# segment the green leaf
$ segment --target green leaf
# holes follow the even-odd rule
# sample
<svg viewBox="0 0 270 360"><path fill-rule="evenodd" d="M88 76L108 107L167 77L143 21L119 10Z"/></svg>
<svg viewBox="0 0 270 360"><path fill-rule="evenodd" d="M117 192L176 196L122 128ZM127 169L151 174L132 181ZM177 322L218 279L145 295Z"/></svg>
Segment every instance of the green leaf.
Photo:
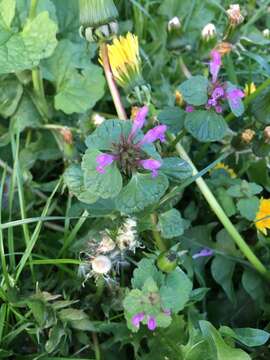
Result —
<svg viewBox="0 0 270 360"><path fill-rule="evenodd" d="M0 114L4 117L6 118L12 116L16 110L21 99L23 92L23 87L17 80L9 78L2 81L1 82L0 104Z"/></svg>
<svg viewBox="0 0 270 360"><path fill-rule="evenodd" d="M233 285L232 279L235 267L235 262L224 257L219 255L217 255L212 262L211 267L211 271L212 275L215 280L223 289L231 301L234 302L235 298L234 290Z"/></svg>
<svg viewBox="0 0 270 360"><path fill-rule="evenodd" d="M169 177L170 177L175 180L179 180L181 181L186 179L192 176L193 172L193 171L190 165L184 160L178 157L173 157L169 158L163 158L162 161L162 167L161 169L163 173Z"/></svg>
<svg viewBox="0 0 270 360"><path fill-rule="evenodd" d="M94 325L93 324L89 319L87 314L82 310L80 310L72 308L68 308L60 311L58 313L59 318L64 322L70 323L68 324L75 329L79 330L88 331L94 331L96 330Z"/></svg>
<svg viewBox="0 0 270 360"><path fill-rule="evenodd" d="M198 75L199 76L194 76L187 80L178 87L178 89L182 95L187 104L198 106L206 104L208 99L208 81L205 77Z"/></svg>
<svg viewBox="0 0 270 360"><path fill-rule="evenodd" d="M217 197L221 204L227 215L228 216L230 217L236 214L236 207L233 200L227 193L226 189L222 187L219 187L216 191Z"/></svg>
<svg viewBox="0 0 270 360"><path fill-rule="evenodd" d="M70 70L66 75L65 79L61 83L57 84L57 93L55 97L55 107L57 110L61 110L67 114L78 113L82 113L93 107L96 103L104 94L104 90L105 80L103 76L101 68L97 66L92 64L90 69L85 70L79 73L75 70Z"/></svg>
<svg viewBox="0 0 270 360"><path fill-rule="evenodd" d="M192 283L184 272L178 268L166 276L165 283L160 289L160 293L163 309L170 309L176 313L184 309L185 306L189 299L192 289Z"/></svg>
<svg viewBox="0 0 270 360"><path fill-rule="evenodd" d="M232 197L240 198L243 197L247 197L249 198L262 192L263 190L263 188L259 185L255 183L250 183L245 180L243 180L240 185L237 185L239 184L231 186L227 191L227 194Z"/></svg>
<svg viewBox="0 0 270 360"><path fill-rule="evenodd" d="M251 104L251 110L253 114L256 118L259 121L264 124L270 124L270 86L260 94Z"/></svg>
<svg viewBox="0 0 270 360"><path fill-rule="evenodd" d="M179 211L175 209L171 209L171 210L159 215L158 228L160 230L163 237L169 239L174 237L181 236L184 232L185 228L184 225L183 220Z"/></svg>
<svg viewBox="0 0 270 360"><path fill-rule="evenodd" d="M90 149L111 150L114 143L118 143L120 139L121 135L128 136L131 130L131 121L126 121L118 120L107 120L100 125L92 134L87 137L85 142L87 147Z"/></svg>
<svg viewBox="0 0 270 360"><path fill-rule="evenodd" d="M106 167L106 171L104 174L100 174L96 169L97 168L97 164L96 160L97 156L101 154L98 150L94 150L88 149L83 157L82 164L82 169L84 173L84 187L92 194L103 199L112 198L116 197L120 192L122 188L122 177L120 172L115 162L109 166Z"/></svg>
<svg viewBox="0 0 270 360"><path fill-rule="evenodd" d="M218 331L209 322L201 320L199 323L201 329L203 334L208 340L209 343L216 353L216 360L251 360L250 356L247 353L240 349L236 349L231 347L225 343Z"/></svg>
<svg viewBox="0 0 270 360"><path fill-rule="evenodd" d="M254 271L247 269L249 270L246 269L243 274L242 279L242 284L245 290L253 300L261 304L263 303L265 295L264 294L264 289L265 285L264 282L260 276Z"/></svg>
<svg viewBox="0 0 270 360"><path fill-rule="evenodd" d="M45 348L48 353L52 353L57 347L60 343L62 338L65 336L65 332L63 328L59 325L58 324L53 327L52 328L49 333L49 338L45 345Z"/></svg>
<svg viewBox="0 0 270 360"><path fill-rule="evenodd" d="M68 187L71 193L72 193L81 201L88 204L92 204L96 202L98 200L98 196L86 190L84 184L83 172L79 164L72 164L65 170L64 175L64 181L65 183Z"/></svg>
<svg viewBox="0 0 270 360"><path fill-rule="evenodd" d="M188 132L199 141L204 142L212 142L221 140L225 136L228 129L227 124L222 116L215 113L211 111L198 110L187 114L185 122L185 126Z"/></svg>
<svg viewBox="0 0 270 360"><path fill-rule="evenodd" d="M0 73L3 74L13 72L17 72L32 68L39 65L40 60L49 57L53 52L57 44L56 36L57 26L49 17L48 12L41 12L37 17L32 20L28 20L22 32L18 33L8 32L7 31L3 34L4 38L0 45ZM0 32L1 34L1 27Z"/></svg>
<svg viewBox="0 0 270 360"><path fill-rule="evenodd" d="M12 131L17 132L21 132L26 128L35 128L40 126L42 122L41 117L28 95L24 94L22 98L16 111L12 117L10 127Z"/></svg>
<svg viewBox="0 0 270 360"><path fill-rule="evenodd" d="M126 214L130 214L135 213L142 210L148 206L158 202L167 189L169 184L166 176L160 172L157 177L153 178L151 174L142 174L138 173L134 174L132 178L128 184L124 187L119 195L116 199L116 206L121 213Z"/></svg>
<svg viewBox="0 0 270 360"><path fill-rule="evenodd" d="M257 197L252 197L248 199L242 199L237 202L237 207L243 217L250 221L254 221L254 220L259 209L260 201Z"/></svg>
<svg viewBox="0 0 270 360"><path fill-rule="evenodd" d="M10 28L11 23L15 15L16 4L16 0L1 0L0 5L0 9L1 23L4 23L8 29L9 28Z"/></svg>
<svg viewBox="0 0 270 360"><path fill-rule="evenodd" d="M168 107L158 113L158 118L159 122L168 126L168 130L173 133L177 134L183 129L184 125L184 120L186 113L184 110L178 107Z"/></svg>
<svg viewBox="0 0 270 360"><path fill-rule="evenodd" d="M269 339L270 338L270 334L267 332L263 330L251 328L244 328L232 329L226 326L222 326L219 331L223 335L231 337L236 340L249 347L256 347L264 345Z"/></svg>
<svg viewBox="0 0 270 360"><path fill-rule="evenodd" d="M133 275L133 277L131 281L133 288L135 288L142 289L144 284L146 280L150 277L160 286L163 284L164 276L156 267L153 260L147 259L143 259L138 263L138 267L134 270Z"/></svg>

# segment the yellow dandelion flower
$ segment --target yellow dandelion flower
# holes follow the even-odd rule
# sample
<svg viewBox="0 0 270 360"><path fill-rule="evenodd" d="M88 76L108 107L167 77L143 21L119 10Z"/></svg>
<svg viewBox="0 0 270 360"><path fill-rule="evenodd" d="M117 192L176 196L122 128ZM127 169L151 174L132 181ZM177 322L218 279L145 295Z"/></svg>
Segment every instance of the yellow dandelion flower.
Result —
<svg viewBox="0 0 270 360"><path fill-rule="evenodd" d="M175 93L175 101L178 106L182 106L184 105L184 101L183 96L180 91L176 90Z"/></svg>
<svg viewBox="0 0 270 360"><path fill-rule="evenodd" d="M263 197L260 201L260 205L258 213L256 214L255 223L256 228L260 231L265 235L267 235L267 229L270 229L270 199L263 199Z"/></svg>
<svg viewBox="0 0 270 360"><path fill-rule="evenodd" d="M256 90L256 84L255 86L254 82L250 82L252 83L247 83L245 86L245 87L244 91L246 96L248 96L255 92Z"/></svg>
<svg viewBox="0 0 270 360"><path fill-rule="evenodd" d="M136 86L144 83L141 73L141 61L139 53L139 47L138 36L128 33L125 37L123 36L114 39L112 44L108 46L108 54L111 67L113 75L118 84L122 87L126 89L132 89Z"/></svg>
<svg viewBox="0 0 270 360"><path fill-rule="evenodd" d="M226 171L232 179L236 178L237 176L237 175L234 170L227 165L223 163L220 163L215 166L214 170L217 170L222 169Z"/></svg>

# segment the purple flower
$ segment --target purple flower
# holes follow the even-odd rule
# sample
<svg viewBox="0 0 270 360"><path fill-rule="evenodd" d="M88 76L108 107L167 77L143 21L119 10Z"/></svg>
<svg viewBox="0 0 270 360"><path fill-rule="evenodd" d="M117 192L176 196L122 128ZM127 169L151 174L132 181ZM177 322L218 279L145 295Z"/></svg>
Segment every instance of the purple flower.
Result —
<svg viewBox="0 0 270 360"><path fill-rule="evenodd" d="M138 313L132 317L132 320L131 320L134 327L138 328L140 327L140 323L144 320L145 315L142 311L141 313Z"/></svg>
<svg viewBox="0 0 270 360"><path fill-rule="evenodd" d="M217 80L221 65L222 65L221 57L220 53L216 50L212 50L211 55L211 60L209 64L210 70L210 72L212 76L212 81L214 84Z"/></svg>
<svg viewBox="0 0 270 360"><path fill-rule="evenodd" d="M134 120L131 132L129 136L129 140L130 140L135 136L138 131L142 129L145 123L145 120L148 113L148 108L149 107L145 106L141 108L140 108L138 112L137 113L135 120Z"/></svg>
<svg viewBox="0 0 270 360"><path fill-rule="evenodd" d="M154 128L148 131L143 138L139 143L139 145L149 144L159 140L162 142L166 141L165 140L165 133L167 130L167 126L165 125L159 125Z"/></svg>
<svg viewBox="0 0 270 360"><path fill-rule="evenodd" d="M199 252L193 255L192 257L193 259L197 259L201 257L206 257L211 256L215 253L210 249L207 248L203 249Z"/></svg>
<svg viewBox="0 0 270 360"><path fill-rule="evenodd" d="M221 86L217 86L212 93L212 98L214 99L218 99L224 97L225 93L224 88Z"/></svg>
<svg viewBox="0 0 270 360"><path fill-rule="evenodd" d="M244 92L242 90L235 88L228 91L227 91L226 95L227 97L231 102L233 106L238 107L239 105L240 100L245 96Z"/></svg>
<svg viewBox="0 0 270 360"><path fill-rule="evenodd" d="M96 161L98 165L96 168L97 172L101 173L99 174L104 174L105 172L105 167L110 165L115 161L117 157L115 155L105 154L101 154L97 156Z"/></svg>
<svg viewBox="0 0 270 360"><path fill-rule="evenodd" d="M154 316L149 316L148 319L147 325L149 330L152 331L154 331L156 329L157 325L157 324L156 320Z"/></svg>
<svg viewBox="0 0 270 360"><path fill-rule="evenodd" d="M191 105L187 105L185 110L187 111L185 112L192 113L194 111L194 107Z"/></svg>
<svg viewBox="0 0 270 360"><path fill-rule="evenodd" d="M149 159L145 160L140 160L140 164L144 169L152 171L152 177L156 177L158 175L158 171L157 171L161 166L162 165L160 161L152 159Z"/></svg>
<svg viewBox="0 0 270 360"><path fill-rule="evenodd" d="M217 113L222 113L223 110L221 105L217 105L216 104L215 109Z"/></svg>

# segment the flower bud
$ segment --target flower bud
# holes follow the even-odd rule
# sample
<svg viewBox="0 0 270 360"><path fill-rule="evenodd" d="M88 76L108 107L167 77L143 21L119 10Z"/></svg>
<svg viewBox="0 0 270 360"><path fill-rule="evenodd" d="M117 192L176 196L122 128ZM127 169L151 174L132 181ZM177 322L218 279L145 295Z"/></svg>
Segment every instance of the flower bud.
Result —
<svg viewBox="0 0 270 360"><path fill-rule="evenodd" d="M216 51L219 52L220 55L223 56L230 53L232 50L232 46L233 48L232 44L231 44L227 42L222 42L218 44L215 48Z"/></svg>
<svg viewBox="0 0 270 360"><path fill-rule="evenodd" d="M62 128L60 132L62 136L65 143L70 145L73 144L73 135L70 129L66 127Z"/></svg>
<svg viewBox="0 0 270 360"><path fill-rule="evenodd" d="M94 114L93 115L91 119L92 123L97 127L101 125L105 120L106 119L97 113L96 113Z"/></svg>
<svg viewBox="0 0 270 360"><path fill-rule="evenodd" d="M209 23L202 29L201 33L202 39L207 42L215 38L217 33L215 25L211 23Z"/></svg>
<svg viewBox="0 0 270 360"><path fill-rule="evenodd" d="M99 256L98 256L91 261L92 269L96 274L106 274L111 270L112 266L111 260L106 256L101 255Z"/></svg>
<svg viewBox="0 0 270 360"><path fill-rule="evenodd" d="M249 144L253 139L255 135L256 134L254 130L248 129L246 129L241 135L241 139L244 143Z"/></svg>
<svg viewBox="0 0 270 360"><path fill-rule="evenodd" d="M269 142L270 140L270 126L267 126L264 130L264 135L266 142Z"/></svg>
<svg viewBox="0 0 270 360"><path fill-rule="evenodd" d="M81 37L85 38L87 41L92 42L109 39L113 36L117 34L118 30L118 24L116 20L118 16L118 12L113 0L80 0L80 24L81 22L80 33Z"/></svg>
<svg viewBox="0 0 270 360"><path fill-rule="evenodd" d="M266 28L268 29L263 30L263 36L268 39L270 39L270 29Z"/></svg>
<svg viewBox="0 0 270 360"><path fill-rule="evenodd" d="M244 18L242 14L241 15L240 5L238 4L232 4L227 11L226 10L229 19L230 25L235 27L236 26L241 24L244 20Z"/></svg>
<svg viewBox="0 0 270 360"><path fill-rule="evenodd" d="M168 31L170 32L174 30L177 30L181 28L181 23L180 19L176 16L172 18L168 23Z"/></svg>
<svg viewBox="0 0 270 360"><path fill-rule="evenodd" d="M177 252L173 251L168 251L160 254L157 260L157 265L160 270L164 272L169 273L173 271L177 267L178 261L178 257Z"/></svg>
<svg viewBox="0 0 270 360"><path fill-rule="evenodd" d="M184 105L184 101L183 96L180 91L176 90L175 93L175 102L178 106L182 106Z"/></svg>

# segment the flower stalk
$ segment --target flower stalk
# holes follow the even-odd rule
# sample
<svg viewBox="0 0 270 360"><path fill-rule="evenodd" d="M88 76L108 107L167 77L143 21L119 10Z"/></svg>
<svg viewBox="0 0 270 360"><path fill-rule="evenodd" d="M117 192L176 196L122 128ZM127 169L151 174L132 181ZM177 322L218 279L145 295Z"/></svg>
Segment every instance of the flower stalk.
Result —
<svg viewBox="0 0 270 360"><path fill-rule="evenodd" d="M268 279L270 279L270 273L257 257L229 219L202 177L199 177L196 181L197 185L213 211L216 215L227 231L239 248L244 255L258 272ZM193 175L197 175L198 171L186 152L180 143L176 144L176 149L180 157L187 161L193 169ZM175 137L171 134L172 140Z"/></svg>

